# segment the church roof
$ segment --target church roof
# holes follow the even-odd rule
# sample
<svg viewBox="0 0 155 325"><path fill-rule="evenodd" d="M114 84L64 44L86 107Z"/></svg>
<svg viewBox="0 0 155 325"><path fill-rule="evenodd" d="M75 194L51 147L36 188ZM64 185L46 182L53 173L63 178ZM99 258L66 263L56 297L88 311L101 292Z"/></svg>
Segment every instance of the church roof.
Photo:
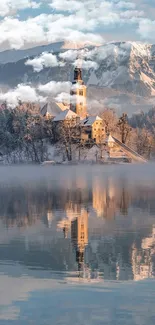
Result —
<svg viewBox="0 0 155 325"><path fill-rule="evenodd" d="M45 116L47 112L48 108L48 103L44 104L40 109L40 112L42 116Z"/></svg>
<svg viewBox="0 0 155 325"><path fill-rule="evenodd" d="M53 121L57 122L58 121L62 121L68 119L72 119L78 117L78 115L69 109L67 109L63 111L54 118Z"/></svg>
<svg viewBox="0 0 155 325"><path fill-rule="evenodd" d="M65 110L69 108L69 105L68 105L61 103L57 103L53 101L49 101L40 108L40 113L42 116L46 116L46 114L48 114L52 116L55 116L59 114L60 112Z"/></svg>
<svg viewBox="0 0 155 325"><path fill-rule="evenodd" d="M98 116L90 116L86 117L83 121L82 119L81 124L83 126L92 126L95 121L102 121L102 119Z"/></svg>
<svg viewBox="0 0 155 325"><path fill-rule="evenodd" d="M69 104L65 104L60 102L57 102L56 105L63 111L67 109L69 109Z"/></svg>

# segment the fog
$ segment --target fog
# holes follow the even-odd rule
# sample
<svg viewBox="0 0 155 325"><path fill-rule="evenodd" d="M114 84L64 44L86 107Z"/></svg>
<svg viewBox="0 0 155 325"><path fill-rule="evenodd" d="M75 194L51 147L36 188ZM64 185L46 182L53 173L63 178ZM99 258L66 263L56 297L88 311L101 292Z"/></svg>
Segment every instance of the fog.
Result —
<svg viewBox="0 0 155 325"><path fill-rule="evenodd" d="M110 176L118 179L122 177L128 179L128 181L136 184L138 182L142 183L149 182L150 185L155 179L155 172L154 174L155 167L155 163L149 163L145 164L133 164L107 165L85 165L73 166L69 165L63 166L51 166L25 165L21 166L17 165L13 166L0 166L0 176L1 184L6 182L10 182L16 185L20 182L29 183L39 182L42 184L41 181L50 181L58 183L60 185L64 186L64 182L73 179L77 178L82 177L88 181L94 176L104 177Z"/></svg>

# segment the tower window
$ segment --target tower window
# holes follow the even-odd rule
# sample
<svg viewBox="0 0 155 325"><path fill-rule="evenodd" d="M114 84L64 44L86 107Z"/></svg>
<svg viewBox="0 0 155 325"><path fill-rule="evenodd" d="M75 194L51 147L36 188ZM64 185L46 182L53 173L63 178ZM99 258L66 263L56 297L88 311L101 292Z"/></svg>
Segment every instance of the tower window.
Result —
<svg viewBox="0 0 155 325"><path fill-rule="evenodd" d="M79 90L79 95L82 96L83 96L83 90Z"/></svg>
<svg viewBox="0 0 155 325"><path fill-rule="evenodd" d="M84 103L80 102L80 106L83 106L83 104Z"/></svg>

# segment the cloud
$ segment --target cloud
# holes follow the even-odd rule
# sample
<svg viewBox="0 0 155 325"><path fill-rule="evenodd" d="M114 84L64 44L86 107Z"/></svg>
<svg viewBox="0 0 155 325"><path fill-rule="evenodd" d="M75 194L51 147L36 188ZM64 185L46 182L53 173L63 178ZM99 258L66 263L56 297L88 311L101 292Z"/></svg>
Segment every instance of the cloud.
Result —
<svg viewBox="0 0 155 325"><path fill-rule="evenodd" d="M92 59L97 51L97 48L92 49L94 50L90 50L86 48L84 49L80 49L76 50L70 49L72 50L68 50L59 54L59 57L65 61L73 62L77 60L77 58L88 59Z"/></svg>
<svg viewBox="0 0 155 325"><path fill-rule="evenodd" d="M50 14L42 14L35 17L30 17L26 20L11 17L7 17L0 21L0 44L7 42L11 48L15 48L18 49L28 44L47 43L61 41L80 43L90 42L97 43L103 43L103 37L95 31L100 30L106 26L115 27L113 26L124 24L134 24L138 22L137 19L140 18L143 12L136 10L132 2L124 2L126 1L115 2L92 0L85 0L84 2L75 0L54 0L48 3L54 11ZM4 14L11 10L19 9L38 6L39 4L34 1L28 0L1 0L4 5L0 7ZM63 14L64 9L70 12Z"/></svg>
<svg viewBox="0 0 155 325"><path fill-rule="evenodd" d="M75 67L79 65L79 63L80 63L80 68L82 65L82 69L87 70L92 69L97 70L98 68L98 64L97 62L88 60L88 61L83 60L81 61L83 62L79 62L79 60L76 60L73 64Z"/></svg>
<svg viewBox="0 0 155 325"><path fill-rule="evenodd" d="M5 45L9 48L21 49L25 46L33 46L37 44L45 44L59 41L72 42L76 44L83 43L91 43L102 44L104 41L102 35L104 31L111 30L117 27L128 27L132 26L135 30L138 28L138 34L143 38L148 36L149 40L154 38L147 33L147 28L152 31L154 24L153 20L147 19L143 9L145 8L140 0L132 1L115 0L111 1L91 0L87 0L83 1L79 0L40 0L40 2L31 0L1 0L0 11L0 16L11 15L19 12L19 16L14 17L10 16L6 17L0 21L0 47ZM53 10L48 13L43 13L35 17L30 16L25 20L21 20L20 11L30 7L30 9L39 7L42 4L43 11L47 5ZM144 36L142 32L144 28Z"/></svg>
<svg viewBox="0 0 155 325"><path fill-rule="evenodd" d="M70 34L66 35L65 40L68 41L73 41L73 39L75 43L89 43L102 44L103 42L104 41L102 36L100 35L89 33L84 33L80 31L76 30L72 30Z"/></svg>
<svg viewBox="0 0 155 325"><path fill-rule="evenodd" d="M135 3L132 2L120 1L117 3L116 4L116 8L121 9L135 9L136 6Z"/></svg>
<svg viewBox="0 0 155 325"><path fill-rule="evenodd" d="M7 42L11 48L19 49L25 45L30 43L33 44L38 43L44 41L42 40L46 41L45 34L43 26L45 26L46 20L46 15L41 15L34 18L30 18L25 21L21 21L16 18L7 17L3 19L0 23L0 44Z"/></svg>
<svg viewBox="0 0 155 325"><path fill-rule="evenodd" d="M19 10L23 10L28 8L35 9L40 7L40 3L30 0L1 0L0 3L0 16L5 16L13 12L15 12Z"/></svg>
<svg viewBox="0 0 155 325"><path fill-rule="evenodd" d="M74 104L78 102L79 103L83 102L83 96L75 95L71 95L68 93L63 92L59 94L55 97L55 101L58 102L64 103L62 102L70 103Z"/></svg>
<svg viewBox="0 0 155 325"><path fill-rule="evenodd" d="M20 100L24 102L43 102L47 99L37 94L36 90L29 85L19 84L16 88L9 91L5 93L0 93L0 101L6 101L8 105L12 107L13 108L17 106L19 101Z"/></svg>
<svg viewBox="0 0 155 325"><path fill-rule="evenodd" d="M87 70L92 69L97 70L98 68L98 63L94 61L89 60L87 59L91 59L96 56L94 55L97 53L97 49L96 48L92 50L85 49L79 50L68 50L65 52L59 54L59 57L66 61L73 62L74 67L75 66L78 66L80 63L80 68L82 65L82 69Z"/></svg>
<svg viewBox="0 0 155 325"><path fill-rule="evenodd" d="M128 22L131 23L135 22L135 23L139 21L140 20L136 18L139 18L140 16L140 18L144 16L144 12L143 11L133 10L130 10L120 13L120 17L123 19L127 19L131 20Z"/></svg>
<svg viewBox="0 0 155 325"><path fill-rule="evenodd" d="M75 61L77 58L79 54L79 51L77 50L68 50L64 52L59 54L59 57L64 60L67 61L72 62L70 61Z"/></svg>
<svg viewBox="0 0 155 325"><path fill-rule="evenodd" d="M2 102L6 101L9 107L15 108L18 104L20 99L23 102L34 102L32 103L38 102L42 103L46 102L48 97L54 99L58 97L60 99L62 92L66 97L64 98L69 98L70 95L69 95L71 87L71 83L69 82L60 82L52 81L44 85L40 85L35 88L30 85L24 84L18 84L17 88L12 89L5 93L0 92L0 101Z"/></svg>
<svg viewBox="0 0 155 325"><path fill-rule="evenodd" d="M83 3L79 1L73 0L54 0L48 5L52 8L59 11L64 11L73 12L79 10L81 10L83 7Z"/></svg>
<svg viewBox="0 0 155 325"><path fill-rule="evenodd" d="M63 102L67 103L70 103L70 94L68 93L63 92L59 94L55 97L55 101L61 103L65 103Z"/></svg>
<svg viewBox="0 0 155 325"><path fill-rule="evenodd" d="M34 71L39 72L45 68L51 67L64 66L65 66L66 62L64 61L74 62L73 65L78 67L79 61L78 57L82 59L82 68L86 70L92 69L96 70L98 68L98 64L95 62L88 60L86 62L85 58L89 57L90 58L94 52L95 51L89 51L91 52L84 50L69 50L67 51L59 54L59 58L60 58L64 60L63 62L58 60L56 55L47 52L43 52L40 56L33 59L28 59L25 63L25 65L29 65L33 67Z"/></svg>
<svg viewBox="0 0 155 325"><path fill-rule="evenodd" d="M58 14L42 14L33 18L28 18L27 20L23 21L16 18L9 17L5 17L0 23L0 45L6 42L12 48L19 49L28 44L46 43L50 43L60 41L88 42L93 42L102 43L103 39L100 35L92 34L85 31L92 28L82 19L73 15L69 16L69 17Z"/></svg>
<svg viewBox="0 0 155 325"><path fill-rule="evenodd" d="M44 85L39 85L38 87L38 91L46 95L56 96L58 94L63 92L68 93L70 92L71 84L70 82L60 82L52 81Z"/></svg>
<svg viewBox="0 0 155 325"><path fill-rule="evenodd" d="M148 19L144 19L139 22L139 26L137 31L143 39L155 40L155 20L153 21L152 21Z"/></svg>
<svg viewBox="0 0 155 325"><path fill-rule="evenodd" d="M63 66L64 64L63 62L59 62L57 59L56 55L54 55L51 53L43 52L42 55L33 59L30 59L25 62L25 65L31 65L33 67L34 71L39 72L45 68L52 67Z"/></svg>

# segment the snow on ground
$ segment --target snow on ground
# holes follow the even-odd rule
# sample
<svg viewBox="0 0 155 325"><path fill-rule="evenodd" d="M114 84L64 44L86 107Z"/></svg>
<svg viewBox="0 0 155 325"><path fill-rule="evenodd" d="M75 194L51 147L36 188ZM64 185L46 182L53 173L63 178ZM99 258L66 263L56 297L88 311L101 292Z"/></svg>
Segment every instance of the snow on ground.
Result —
<svg viewBox="0 0 155 325"><path fill-rule="evenodd" d="M84 148L80 150L80 161L79 158L79 151L75 145L73 145L72 148L72 160L74 161L81 162L96 162L97 157L99 160L101 157L101 153L100 148L96 145L89 149ZM48 148L48 154L49 160L54 160L57 162L62 162L64 157L64 150L60 150L56 145L49 145ZM102 152L102 156L105 161L108 157L107 153L104 149Z"/></svg>

